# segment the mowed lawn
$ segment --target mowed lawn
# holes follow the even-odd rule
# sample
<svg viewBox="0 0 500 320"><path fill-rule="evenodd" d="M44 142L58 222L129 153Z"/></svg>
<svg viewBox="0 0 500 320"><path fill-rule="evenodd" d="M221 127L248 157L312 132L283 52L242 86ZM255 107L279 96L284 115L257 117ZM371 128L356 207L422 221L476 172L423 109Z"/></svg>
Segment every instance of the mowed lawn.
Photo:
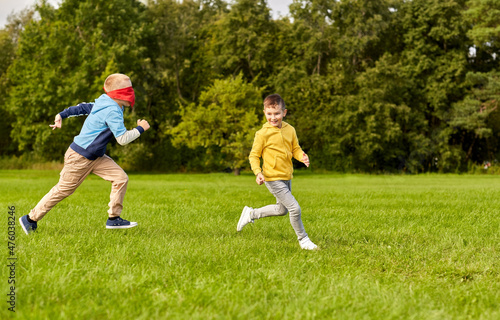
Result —
<svg viewBox="0 0 500 320"><path fill-rule="evenodd" d="M298 171L293 181L293 192L302 207L302 219L309 236L321 249L313 252L301 250L287 216L258 220L238 233L236 227L243 205L258 207L273 203L274 199L264 186L257 186L253 175L209 174L175 174L171 175L131 174L122 217L139 223L138 227L127 230L105 230L110 183L91 175L75 193L55 207L40 223L37 234L26 236L18 224L16 230L16 319L500 319L500 176L436 175L398 176L313 174ZM15 205L16 219L27 213L58 180L58 171L0 171L0 196L4 218L2 230L4 250L1 274L3 302L0 313L2 319L14 318L7 305L8 281L7 215L9 205Z"/></svg>

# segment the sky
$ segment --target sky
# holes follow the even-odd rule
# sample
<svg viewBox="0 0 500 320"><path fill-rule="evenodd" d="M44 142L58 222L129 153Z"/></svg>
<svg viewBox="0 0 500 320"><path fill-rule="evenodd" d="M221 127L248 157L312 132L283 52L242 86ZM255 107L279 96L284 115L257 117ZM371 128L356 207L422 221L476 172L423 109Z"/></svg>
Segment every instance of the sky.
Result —
<svg viewBox="0 0 500 320"><path fill-rule="evenodd" d="M37 0L0 0L0 28L3 28L7 22L7 18L12 12L16 13L31 5L35 4ZM283 16L288 14L289 12L288 6L292 3L292 0L267 0L268 4L272 11L273 17L277 18L279 13ZM61 1L59 0L49 0L49 3L56 5Z"/></svg>

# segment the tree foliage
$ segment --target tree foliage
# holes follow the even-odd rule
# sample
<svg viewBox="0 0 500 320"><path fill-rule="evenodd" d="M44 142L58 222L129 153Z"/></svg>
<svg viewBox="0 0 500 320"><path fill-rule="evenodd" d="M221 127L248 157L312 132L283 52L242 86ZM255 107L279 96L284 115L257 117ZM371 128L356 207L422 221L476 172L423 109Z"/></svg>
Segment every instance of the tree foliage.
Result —
<svg viewBox="0 0 500 320"><path fill-rule="evenodd" d="M65 107L96 98L102 91L102 85L107 75L114 72L128 73L133 77L140 76L147 57L145 53L146 47L141 44L145 27L141 17L146 8L139 1L86 1L66 0L57 10L44 2L36 8L41 20L34 20L27 25L20 38L17 50L17 57L9 68L8 79L10 87L6 107L16 118L11 135L20 150L31 150L50 159L60 153L55 151L64 147L76 133L81 121L67 121L66 130L53 134L47 128L54 115Z"/></svg>
<svg viewBox="0 0 500 320"><path fill-rule="evenodd" d="M19 38L25 26L31 21L33 14L33 10L28 8L16 14L8 17L8 22L4 29L0 29L0 116L0 135L2 138L0 141L0 154L14 154L18 152L13 146L10 134L15 117L6 109L6 98L10 92L8 89L8 78L7 71L14 61L16 57L16 52Z"/></svg>
<svg viewBox="0 0 500 320"><path fill-rule="evenodd" d="M104 1L100 0L64 0L57 9L42 1L30 12L16 16L0 33L0 101L2 136L9 136L0 143L2 155L29 153L46 160L59 159L84 119L66 119L64 131L52 132L48 127L55 114L70 105L95 99L102 91L102 82L109 73L122 72L130 75L137 92L137 108L125 114L127 126L132 126L138 117L150 120L151 130L132 146L110 148L111 155L130 169L171 171L186 170L202 171L245 168L253 133L260 124L262 98L271 93L281 93L288 107L287 119L296 129L302 146L311 156L313 167L342 171L382 172L464 171L472 163L492 162L499 157L498 137L500 132L498 104L500 45L499 3L491 0L293 0L289 16L273 20L266 0L159 0L143 3L137 0Z"/></svg>
<svg viewBox="0 0 500 320"><path fill-rule="evenodd" d="M256 131L260 123L259 118L261 104L262 89L254 87L251 83L246 83L241 74L233 79L216 80L207 90L202 92L198 104L192 103L186 106L182 106L179 111L181 122L175 127L170 130L174 146L185 145L191 148L204 147L212 157L206 160L214 160L224 167L230 167L237 175L240 169L247 166L247 160L253 141L252 133ZM222 156L218 157L219 152Z"/></svg>

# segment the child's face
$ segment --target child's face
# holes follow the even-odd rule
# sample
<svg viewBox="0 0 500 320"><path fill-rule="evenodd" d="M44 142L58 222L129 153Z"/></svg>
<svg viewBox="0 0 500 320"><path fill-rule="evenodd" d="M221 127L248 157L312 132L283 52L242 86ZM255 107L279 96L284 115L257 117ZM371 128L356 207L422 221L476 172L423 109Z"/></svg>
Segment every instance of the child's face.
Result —
<svg viewBox="0 0 500 320"><path fill-rule="evenodd" d="M287 109L281 110L283 109L279 106L271 106L273 107L268 107L264 108L264 112L267 120L270 125L274 127L281 128L282 126L282 121L283 119L286 115Z"/></svg>
<svg viewBox="0 0 500 320"><path fill-rule="evenodd" d="M131 107L131 103L129 101L118 99L112 99L115 100L117 102L119 106L123 108L126 107Z"/></svg>

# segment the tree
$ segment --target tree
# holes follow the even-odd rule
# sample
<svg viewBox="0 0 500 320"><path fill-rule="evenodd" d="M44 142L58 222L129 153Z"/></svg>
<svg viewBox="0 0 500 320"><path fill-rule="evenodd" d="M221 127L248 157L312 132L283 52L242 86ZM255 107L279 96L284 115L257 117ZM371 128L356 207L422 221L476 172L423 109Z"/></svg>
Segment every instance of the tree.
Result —
<svg viewBox="0 0 500 320"><path fill-rule="evenodd" d="M222 1L204 0L188 0L180 2L173 0L159 0L149 4L148 16L152 25L154 25L155 43L151 44L155 49L154 63L156 72L154 76L159 79L154 82L168 85L159 87L155 94L160 97L165 96L164 89L174 89L174 93L169 91L167 100L178 99L183 103L194 101L198 98L201 88L210 84L212 79L216 78L206 66L206 61L199 58L200 50L203 51L203 44L205 40L208 26L214 23L218 16L225 11L226 3Z"/></svg>
<svg viewBox="0 0 500 320"><path fill-rule="evenodd" d="M271 18L270 11L265 0L237 0L231 5L231 10L215 23L210 31L211 35L208 54L212 66L216 71L224 77L231 76L235 76L241 73L250 81L260 81L267 78L272 72L273 65L275 54L279 48L275 48L274 40L275 26Z"/></svg>
<svg viewBox="0 0 500 320"><path fill-rule="evenodd" d="M395 162L393 158L398 156L401 151L394 147L395 141L401 140L401 129L397 121L400 113L407 109L407 105L389 94L394 94L394 88L386 94L378 86L389 88L400 80L391 64L397 57L392 57L377 67L377 62L385 52L400 47L394 45L398 40L388 34L392 32L397 35L394 27L395 13L391 12L392 1L365 1L303 0L292 3L291 10L294 20L293 35L298 39L294 48L302 57L280 69L279 79L285 78L280 74L288 74L293 66L302 79L291 76L287 77L296 83L282 84L291 108L296 110L291 115L303 144L322 165L330 169L339 170L348 170L357 169L369 171L386 169ZM368 75L366 70L373 70Z"/></svg>
<svg viewBox="0 0 500 320"><path fill-rule="evenodd" d="M500 71L493 71L489 73L467 73L467 80L470 84L471 88L463 100L453 104L449 121L450 126L455 129L455 134L460 141L466 154L464 161L474 160L479 162L482 160L491 160L495 158L494 151L496 147L492 150L491 145L496 146L496 143L488 143L487 139L493 136L494 129L497 134L500 132L500 126L497 122L499 115L498 109L500 98ZM492 116L495 121L489 121ZM483 140L483 146L481 146L481 140Z"/></svg>
<svg viewBox="0 0 500 320"><path fill-rule="evenodd" d="M473 0L467 2L468 9L463 14L472 27L467 33L474 45L474 49L469 60L473 71L467 72L467 94L462 101L454 103L449 122L455 130L454 135L460 140L463 149L466 154L465 161L471 161L480 162L486 160L491 160L498 157L497 138L500 128L498 124L500 114L498 110L500 86L500 76L499 72L500 60L500 22L497 17L500 12L500 5L499 1L483 0Z"/></svg>
<svg viewBox="0 0 500 320"><path fill-rule="evenodd" d="M467 34L473 41L478 50L484 51L494 60L500 56L500 22L498 18L500 11L500 2L493 0L471 0L467 2L468 8L464 13L465 17L471 22L473 27L469 30Z"/></svg>
<svg viewBox="0 0 500 320"><path fill-rule="evenodd" d="M420 163L416 166L421 170L429 170L437 163L437 168L441 171L454 171L463 169L464 163L464 154L459 141L455 140L447 121L449 117L451 105L463 99L465 86L465 77L469 67L467 58L470 42L467 37L467 27L463 22L462 13L465 7L465 0L437 1L416 0L404 3L400 8L399 17L403 34L403 49L400 54L401 74L404 78L411 79L412 89L409 93L407 103L410 110L407 132L407 139L412 148L406 153L404 162L412 161L415 167L415 159ZM410 140L413 136L419 136L415 143Z"/></svg>
<svg viewBox="0 0 500 320"><path fill-rule="evenodd" d="M15 59L19 36L24 28L32 19L33 13L33 9L28 8L16 14L10 15L7 20L8 22L4 29L0 29L0 115L0 135L2 138L0 142L0 156L9 153L15 153L15 148L13 148L12 141L10 134L14 120L13 115L7 110L6 103L6 98L10 90L7 74L7 70L12 64Z"/></svg>
<svg viewBox="0 0 500 320"><path fill-rule="evenodd" d="M216 80L207 90L202 92L198 104L192 103L179 109L181 120L179 124L170 130L173 140L174 146L186 145L190 148L202 147L206 149L208 156L207 161L215 161L220 165L231 168L235 174L239 174L241 168L248 166L248 156L252 147L253 135L260 123L258 114L262 113L262 88L257 88L251 84L245 82L241 74L232 79Z"/></svg>
<svg viewBox="0 0 500 320"><path fill-rule="evenodd" d="M27 8L16 14L9 15L7 19L7 25L2 29L0 29L0 48L1 52L0 57L0 77L3 77L7 71L8 67L11 65L15 58L19 37L26 25L30 23L33 17L34 12L33 9Z"/></svg>
<svg viewBox="0 0 500 320"><path fill-rule="evenodd" d="M37 154L49 160L58 158L77 131L82 119L66 121L66 130L55 133L47 129L55 114L68 106L98 97L102 92L102 84L109 73L120 72L129 74L132 79L141 77L147 64L147 53L143 41L149 34L143 18L145 7L141 2L125 0L111 1L87 1L65 0L57 10L44 1L36 7L40 20L32 21L20 35L17 56L8 71L9 84L10 88L7 99L7 109L16 117L11 135L19 150L24 151L32 150ZM140 82L135 82L136 91L141 92ZM138 94L138 106L143 102L142 95Z"/></svg>

